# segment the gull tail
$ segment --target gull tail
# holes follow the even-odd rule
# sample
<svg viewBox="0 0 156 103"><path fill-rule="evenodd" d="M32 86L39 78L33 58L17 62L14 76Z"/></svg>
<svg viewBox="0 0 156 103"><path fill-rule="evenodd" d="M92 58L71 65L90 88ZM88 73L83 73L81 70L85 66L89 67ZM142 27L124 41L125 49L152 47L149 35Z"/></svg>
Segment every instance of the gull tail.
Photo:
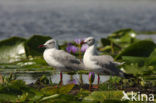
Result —
<svg viewBox="0 0 156 103"><path fill-rule="evenodd" d="M116 66L119 66L124 64L126 62L120 62L122 63L118 62L114 62Z"/></svg>
<svg viewBox="0 0 156 103"><path fill-rule="evenodd" d="M120 71L119 74L119 76L126 79L134 78L136 77L132 74L128 74L122 71Z"/></svg>

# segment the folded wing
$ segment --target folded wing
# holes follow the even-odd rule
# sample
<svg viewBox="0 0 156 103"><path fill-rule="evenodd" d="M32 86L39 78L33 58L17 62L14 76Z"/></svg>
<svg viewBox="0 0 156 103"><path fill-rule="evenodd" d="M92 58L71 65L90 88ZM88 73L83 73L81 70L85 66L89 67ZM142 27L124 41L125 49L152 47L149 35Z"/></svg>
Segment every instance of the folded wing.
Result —
<svg viewBox="0 0 156 103"><path fill-rule="evenodd" d="M82 62L74 56L62 50L57 50L57 52L54 52L52 55L55 60L64 65L66 69L73 71L78 71L76 70L84 69L84 66Z"/></svg>
<svg viewBox="0 0 156 103"><path fill-rule="evenodd" d="M96 62L96 64L100 66L103 71L101 71L105 74L111 75L115 75L119 76L124 77L124 73L119 69L117 67L116 61L115 63L114 60L112 57L112 56L107 55L104 55L100 56L95 56L91 59Z"/></svg>

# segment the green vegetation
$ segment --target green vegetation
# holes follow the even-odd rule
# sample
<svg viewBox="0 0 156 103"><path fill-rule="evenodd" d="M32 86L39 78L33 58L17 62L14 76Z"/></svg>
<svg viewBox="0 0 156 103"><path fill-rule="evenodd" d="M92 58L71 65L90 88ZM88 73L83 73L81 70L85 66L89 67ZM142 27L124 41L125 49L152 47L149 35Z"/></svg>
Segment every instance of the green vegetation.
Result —
<svg viewBox="0 0 156 103"><path fill-rule="evenodd" d="M10 73L9 77L0 74L0 103L51 103L111 103L136 103L129 101L120 101L123 95L122 91L126 91L129 92L133 91L137 93L139 91L143 93L151 93L156 95L156 45L153 41L147 40L142 40L136 39L135 35L138 35L134 30L130 29L124 29L115 32L110 35L106 38L101 38L101 44L97 49L103 54L108 54L113 56L116 59L114 60L125 63L119 67L123 70L123 71L134 77L128 79L117 77L112 77L106 82L100 84L99 89L94 89L91 91L88 90L89 86L86 84L80 83L80 85L70 83L64 86L60 86L52 82L50 78L49 78L44 75L39 78L33 84L27 84L23 81L16 78L16 73L19 72L24 72L22 73L29 72L39 73L50 72L55 71L55 69L47 65L42 56L41 56L44 49L39 49L38 46L42 44L49 39L51 39L50 37L44 36L35 35L26 40L26 39L18 37L12 37L12 38L0 41L0 73ZM66 50L68 42L66 42L58 47L61 49ZM24 54L18 54L18 48L24 48L25 52L21 52ZM88 71L78 71L79 74L88 74ZM78 56L80 54L76 53L72 55ZM14 56L8 56L13 52ZM12 59L14 57L23 57L19 58ZM72 75L75 73L67 73ZM70 42L73 44L74 46L74 42ZM10 51L9 53L5 50Z"/></svg>
<svg viewBox="0 0 156 103"><path fill-rule="evenodd" d="M48 40L52 38L48 36L35 35L31 37L25 42L25 47L27 57L28 56L32 55L30 56L41 56L44 50L44 48L38 48L40 44L41 45L42 45Z"/></svg>

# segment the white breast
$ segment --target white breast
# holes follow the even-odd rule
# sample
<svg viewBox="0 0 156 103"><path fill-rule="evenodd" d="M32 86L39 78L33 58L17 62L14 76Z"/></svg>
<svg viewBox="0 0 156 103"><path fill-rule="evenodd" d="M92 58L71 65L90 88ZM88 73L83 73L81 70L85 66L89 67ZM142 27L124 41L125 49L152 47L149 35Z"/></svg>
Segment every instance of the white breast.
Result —
<svg viewBox="0 0 156 103"><path fill-rule="evenodd" d="M85 53L83 59L84 64L87 68L91 70L92 69L98 69L101 67L97 65L95 60L94 62L92 59L94 55L94 46L92 46L88 48Z"/></svg>
<svg viewBox="0 0 156 103"><path fill-rule="evenodd" d="M46 62L51 66L58 67L58 68L61 67L65 67L53 57L53 52L58 52L54 49L46 49L43 54L43 56Z"/></svg>

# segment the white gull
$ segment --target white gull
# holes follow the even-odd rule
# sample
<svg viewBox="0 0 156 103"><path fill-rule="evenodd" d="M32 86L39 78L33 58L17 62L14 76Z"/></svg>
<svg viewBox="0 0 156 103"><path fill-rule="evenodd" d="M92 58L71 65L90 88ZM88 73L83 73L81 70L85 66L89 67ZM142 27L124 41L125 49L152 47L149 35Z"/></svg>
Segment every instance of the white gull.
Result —
<svg viewBox="0 0 156 103"><path fill-rule="evenodd" d="M121 71L121 70L117 68L117 66L123 64L121 63L113 61L115 60L111 57L113 56L105 55L98 55L96 49L96 45L95 41L96 42L94 38L93 37L89 37L85 39L84 42L85 43L89 45L87 46L89 46L85 52L83 59L83 62L87 70L88 69L90 71L96 72L98 75L98 84L99 86L100 78L99 74L114 75L122 77L126 76L125 75L125 73Z"/></svg>
<svg viewBox="0 0 156 103"><path fill-rule="evenodd" d="M61 86L63 82L62 80L63 76L62 78L62 72L67 72L76 71L82 69L84 69L84 65L85 64L81 63L81 61L74 56L62 50L59 50L58 47L56 40L52 39L50 40L48 40L45 44L40 46L40 47L44 47L46 48L43 54L43 56L45 60L49 65L53 67L57 70L60 71L60 84Z"/></svg>

